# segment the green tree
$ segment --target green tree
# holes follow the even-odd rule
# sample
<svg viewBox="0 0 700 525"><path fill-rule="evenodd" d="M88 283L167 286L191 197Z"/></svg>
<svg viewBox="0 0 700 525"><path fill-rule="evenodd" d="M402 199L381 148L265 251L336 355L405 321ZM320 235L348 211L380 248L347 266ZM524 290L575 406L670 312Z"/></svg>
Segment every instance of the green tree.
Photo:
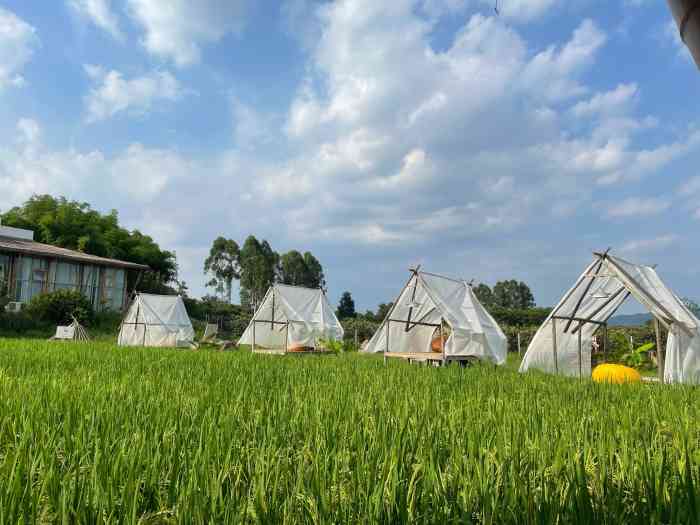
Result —
<svg viewBox="0 0 700 525"><path fill-rule="evenodd" d="M493 306L500 308L523 309L533 308L535 305L534 297L529 287L523 282L518 282L514 280L508 280L506 281L500 281L493 287Z"/></svg>
<svg viewBox="0 0 700 525"><path fill-rule="evenodd" d="M308 288L318 288L326 291L326 281L322 265L314 255L307 251L304 254L304 260L307 270L307 274L305 283Z"/></svg>
<svg viewBox="0 0 700 525"><path fill-rule="evenodd" d="M388 303L381 303L378 307L377 312L375 318L377 322L382 322L386 318L390 311L393 306L393 302Z"/></svg>
<svg viewBox="0 0 700 525"><path fill-rule="evenodd" d="M240 283L241 289L240 296L242 305L249 309L255 309L262 299L267 290L275 281L279 273L279 256L271 247L267 241L260 242L253 236L249 236L244 243L240 251Z"/></svg>
<svg viewBox="0 0 700 525"><path fill-rule="evenodd" d="M322 266L318 260L309 251L302 254L295 249L279 257L279 282L287 284L325 290L326 283Z"/></svg>
<svg viewBox="0 0 700 525"><path fill-rule="evenodd" d="M177 264L175 254L160 248L153 239L137 230L129 231L119 225L117 212L113 209L110 213L102 214L92 209L88 203L67 200L63 197L55 197L48 195L35 195L21 206L13 208L0 216L4 225L33 230L37 241L94 255L148 265L151 271L142 276L138 289L144 291L159 291L167 288L177 276ZM130 271L128 286L133 286L136 275Z"/></svg>
<svg viewBox="0 0 700 525"><path fill-rule="evenodd" d="M687 298L683 298L682 300L684 304L696 317L700 318L700 305L695 301L691 299Z"/></svg>
<svg viewBox="0 0 700 525"><path fill-rule="evenodd" d="M494 295L490 287L483 283L481 283L474 287L473 286L473 291L476 297L481 304L488 310L492 309L495 305Z"/></svg>
<svg viewBox="0 0 700 525"><path fill-rule="evenodd" d="M279 281L284 284L299 286L307 286L308 276L309 272L304 257L300 252L293 250L284 254L280 258L280 264Z"/></svg>
<svg viewBox="0 0 700 525"><path fill-rule="evenodd" d="M355 305L350 292L348 290L342 294L337 310L336 315L340 320L352 318L356 317Z"/></svg>
<svg viewBox="0 0 700 525"><path fill-rule="evenodd" d="M212 278L206 285L218 289L223 288L227 302L231 304L233 280L240 278L240 250L238 244L233 240L222 237L218 237L213 243L208 256L204 263L204 274L212 274Z"/></svg>

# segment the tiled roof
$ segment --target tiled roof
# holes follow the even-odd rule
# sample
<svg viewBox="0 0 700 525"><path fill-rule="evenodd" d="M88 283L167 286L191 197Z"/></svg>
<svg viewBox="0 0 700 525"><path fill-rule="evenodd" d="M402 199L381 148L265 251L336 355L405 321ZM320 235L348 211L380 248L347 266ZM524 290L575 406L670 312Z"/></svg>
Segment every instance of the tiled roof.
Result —
<svg viewBox="0 0 700 525"><path fill-rule="evenodd" d="M116 267L130 269L147 270L150 268L144 265L101 257L37 242L23 239L0 236L0 252L10 252L59 259L103 266Z"/></svg>

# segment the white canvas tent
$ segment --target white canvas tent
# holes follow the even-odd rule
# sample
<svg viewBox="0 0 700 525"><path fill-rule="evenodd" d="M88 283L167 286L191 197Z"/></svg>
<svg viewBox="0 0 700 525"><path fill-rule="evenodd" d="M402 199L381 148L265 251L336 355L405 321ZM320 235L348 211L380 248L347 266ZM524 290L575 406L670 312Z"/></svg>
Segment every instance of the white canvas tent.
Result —
<svg viewBox="0 0 700 525"><path fill-rule="evenodd" d="M255 351L286 353L293 349L318 349L318 339L339 340L343 339L344 331L325 295L322 290L279 284L274 284L268 291L238 343L249 345Z"/></svg>
<svg viewBox="0 0 700 525"><path fill-rule="evenodd" d="M420 357L434 357L444 362L474 358L489 361L499 365L505 363L507 352L507 339L495 320L478 301L470 285L462 280L455 280L415 269L380 328L371 339L366 349L368 353L384 353L385 357L407 357L412 355ZM432 346L436 336L441 343L440 353L436 356ZM443 340L448 331L450 336Z"/></svg>
<svg viewBox="0 0 700 525"><path fill-rule="evenodd" d="M631 263L606 253L594 253L594 259L539 329L529 346L520 368L521 372L534 369L571 376L586 377L591 375L591 350L593 336L599 329L603 330L603 347L607 345L607 322L624 302L631 296L648 309L655 319L660 380L670 383L700 383L700 322L674 293L661 280L654 268ZM665 355L661 350L660 325L669 330Z"/></svg>
<svg viewBox="0 0 700 525"><path fill-rule="evenodd" d="M194 339L194 330L181 297L177 296L167 296L138 293L134 298L122 322L118 339L118 345L125 346L172 347L192 346Z"/></svg>

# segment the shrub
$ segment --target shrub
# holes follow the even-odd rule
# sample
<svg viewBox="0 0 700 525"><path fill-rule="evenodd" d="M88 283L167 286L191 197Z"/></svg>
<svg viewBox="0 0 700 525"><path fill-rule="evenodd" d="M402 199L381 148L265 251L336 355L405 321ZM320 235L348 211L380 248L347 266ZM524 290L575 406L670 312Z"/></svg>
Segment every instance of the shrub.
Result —
<svg viewBox="0 0 700 525"><path fill-rule="evenodd" d="M380 327L381 323L374 322L364 318L350 318L342 320L342 324L345 331L344 340L354 340L355 334L355 330L357 330L358 338L358 342L360 343L371 338L378 328Z"/></svg>
<svg viewBox="0 0 700 525"><path fill-rule="evenodd" d="M25 309L27 315L36 320L58 324L70 324L73 315L81 324L89 325L95 320L95 313L91 304L87 298L79 292L74 290L59 290L54 292L40 295L33 298Z"/></svg>
<svg viewBox="0 0 700 525"><path fill-rule="evenodd" d="M43 337L48 337L54 328L47 323L36 319L29 315L26 310L17 313L0 310L0 335L7 336L15 336L20 335L24 336L33 335L37 335Z"/></svg>

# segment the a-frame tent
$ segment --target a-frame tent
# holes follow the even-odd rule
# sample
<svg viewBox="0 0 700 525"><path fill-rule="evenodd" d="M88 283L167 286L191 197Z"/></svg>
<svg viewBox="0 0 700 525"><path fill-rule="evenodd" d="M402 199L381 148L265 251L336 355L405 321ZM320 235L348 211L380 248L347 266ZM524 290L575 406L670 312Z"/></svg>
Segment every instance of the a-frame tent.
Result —
<svg viewBox="0 0 700 525"><path fill-rule="evenodd" d="M295 350L319 350L319 340L343 340L344 330L322 290L274 283L268 290L262 302L239 341L239 345L250 345L253 351L272 353L285 353Z"/></svg>
<svg viewBox="0 0 700 525"><path fill-rule="evenodd" d="M118 346L176 347L188 347L193 344L195 333L182 299L180 296L171 296L136 293L121 325L118 340Z"/></svg>
<svg viewBox="0 0 700 525"><path fill-rule="evenodd" d="M507 339L497 323L479 302L467 281L453 279L422 271L418 268L411 271L411 277L399 295L381 326L371 339L366 349L367 353L383 353L385 357L400 357L421 360L438 360L443 362L467 360L475 358L492 362L498 365L504 364L507 356ZM437 338L440 352L435 351L434 342Z"/></svg>
<svg viewBox="0 0 700 525"><path fill-rule="evenodd" d="M603 333L603 346L607 346L607 322L627 299L631 296L648 309L655 319L657 338L657 350L661 349L660 325L668 331L665 358L663 352L658 351L660 380L670 383L700 383L700 322L666 284L662 281L653 267L634 264L606 252L594 254L594 259L541 326L531 342L521 364L520 371L524 372L530 369L538 369L546 372L578 377L588 377L591 373L591 351L593 335L600 329Z"/></svg>

